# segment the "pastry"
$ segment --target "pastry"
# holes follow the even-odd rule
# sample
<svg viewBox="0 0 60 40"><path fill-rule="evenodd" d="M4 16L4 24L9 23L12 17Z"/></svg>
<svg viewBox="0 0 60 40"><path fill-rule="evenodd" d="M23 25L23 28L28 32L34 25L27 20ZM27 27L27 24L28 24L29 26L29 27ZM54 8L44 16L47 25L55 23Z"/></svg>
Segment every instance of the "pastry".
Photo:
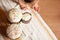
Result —
<svg viewBox="0 0 60 40"><path fill-rule="evenodd" d="M22 22L26 23L30 22L30 21L32 17L30 13L26 12L24 14L23 12Z"/></svg>
<svg viewBox="0 0 60 40"><path fill-rule="evenodd" d="M20 22L20 21L22 17L22 13L18 10L15 8L14 10L14 8L10 10L9 13L8 18L11 23L16 23Z"/></svg>
<svg viewBox="0 0 60 40"><path fill-rule="evenodd" d="M19 36L20 38L20 36L22 33L22 27L21 29L20 24L11 24L7 29L7 34L9 38L13 39L17 39Z"/></svg>

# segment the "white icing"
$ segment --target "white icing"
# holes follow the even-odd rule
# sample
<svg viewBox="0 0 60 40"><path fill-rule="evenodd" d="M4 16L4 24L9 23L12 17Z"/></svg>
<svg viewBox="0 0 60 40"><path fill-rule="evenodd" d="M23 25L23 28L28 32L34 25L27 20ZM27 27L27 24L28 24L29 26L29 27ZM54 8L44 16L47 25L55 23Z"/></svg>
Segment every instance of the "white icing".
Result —
<svg viewBox="0 0 60 40"><path fill-rule="evenodd" d="M20 21L22 17L22 13L16 9L12 9L9 13L9 18L10 22L19 22Z"/></svg>
<svg viewBox="0 0 60 40"><path fill-rule="evenodd" d="M19 37L20 36L22 32L22 27L21 29L20 24L12 24L7 28L7 32L8 36L12 39L15 39Z"/></svg>
<svg viewBox="0 0 60 40"><path fill-rule="evenodd" d="M30 20L31 16L30 14L24 14L22 18L22 19L26 21L29 20Z"/></svg>

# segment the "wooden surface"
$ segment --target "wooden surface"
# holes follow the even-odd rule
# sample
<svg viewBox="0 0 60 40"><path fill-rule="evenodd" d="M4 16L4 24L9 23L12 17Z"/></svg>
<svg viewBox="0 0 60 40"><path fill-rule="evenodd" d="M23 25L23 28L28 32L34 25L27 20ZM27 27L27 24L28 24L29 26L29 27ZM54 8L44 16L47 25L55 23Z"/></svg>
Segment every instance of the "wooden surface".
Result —
<svg viewBox="0 0 60 40"><path fill-rule="evenodd" d="M50 27L53 31L58 39L58 40L60 40L60 0L40 0L39 6L40 6L40 11L39 12L40 12L40 14L45 21ZM5 13L2 11L2 9L0 8L0 32L5 37L5 39L7 39L7 36L6 36L6 31L5 31L8 25L6 25L6 23L8 23ZM5 24L4 24L5 23ZM3 24L3 25L2 24ZM2 25L2 26L1 26ZM6 37L5 36L6 36ZM9 40L9 39L8 40Z"/></svg>
<svg viewBox="0 0 60 40"><path fill-rule="evenodd" d="M60 40L60 0L40 0L40 6L41 10L40 8L40 13L42 17L45 21L50 27L53 31L59 40Z"/></svg>

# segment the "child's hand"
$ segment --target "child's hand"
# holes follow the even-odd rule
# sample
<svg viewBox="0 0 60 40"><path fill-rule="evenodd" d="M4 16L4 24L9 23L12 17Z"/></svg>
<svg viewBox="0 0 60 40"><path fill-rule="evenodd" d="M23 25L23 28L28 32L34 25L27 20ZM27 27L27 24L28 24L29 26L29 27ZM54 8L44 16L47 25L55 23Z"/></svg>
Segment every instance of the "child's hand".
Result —
<svg viewBox="0 0 60 40"><path fill-rule="evenodd" d="M22 2L24 1L20 0L19 0L19 4L22 10L23 8L25 10L27 7L27 5Z"/></svg>
<svg viewBox="0 0 60 40"><path fill-rule="evenodd" d="M36 5L32 5L34 6L32 7L35 11L39 11L39 9L40 9L38 4L34 4ZM27 5L23 4L21 5L20 3L21 7L20 5L21 9L27 9Z"/></svg>
<svg viewBox="0 0 60 40"><path fill-rule="evenodd" d="M23 4L22 5L20 4L21 9L26 9L27 7L27 5Z"/></svg>
<svg viewBox="0 0 60 40"><path fill-rule="evenodd" d="M27 4L25 4L21 1L23 0L19 0L19 2L21 9L25 9L23 10L27 9L28 5L27 7ZM39 11L39 7L38 2L32 6L33 9L37 11Z"/></svg>
<svg viewBox="0 0 60 40"><path fill-rule="evenodd" d="M39 9L40 9L38 4L34 4L36 5L33 5L33 9L37 11L39 11Z"/></svg>

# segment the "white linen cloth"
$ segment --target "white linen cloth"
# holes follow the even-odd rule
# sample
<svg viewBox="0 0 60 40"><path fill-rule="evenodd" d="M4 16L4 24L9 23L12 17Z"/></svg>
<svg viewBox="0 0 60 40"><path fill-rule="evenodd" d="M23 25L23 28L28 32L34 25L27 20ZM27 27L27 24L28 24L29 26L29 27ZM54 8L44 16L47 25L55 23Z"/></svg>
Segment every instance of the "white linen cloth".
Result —
<svg viewBox="0 0 60 40"><path fill-rule="evenodd" d="M30 22L30 23L27 24L21 23L21 28L22 26L23 32L21 36L20 35L21 40L57 40L56 36L54 34L47 24L46 24L42 18L39 14L39 12L38 14L35 10L28 8L30 9L24 10L19 9L19 7L18 5L17 7L22 13L27 11L31 13L32 14L32 18ZM1 8L5 11L8 11L13 8L16 7L17 4L17 3L14 2L10 0L0 0L0 4Z"/></svg>
<svg viewBox="0 0 60 40"><path fill-rule="evenodd" d="M14 0L0 0L0 5L4 11L8 11L13 8L18 4L14 2ZM16 1L16 0L15 0Z"/></svg>

